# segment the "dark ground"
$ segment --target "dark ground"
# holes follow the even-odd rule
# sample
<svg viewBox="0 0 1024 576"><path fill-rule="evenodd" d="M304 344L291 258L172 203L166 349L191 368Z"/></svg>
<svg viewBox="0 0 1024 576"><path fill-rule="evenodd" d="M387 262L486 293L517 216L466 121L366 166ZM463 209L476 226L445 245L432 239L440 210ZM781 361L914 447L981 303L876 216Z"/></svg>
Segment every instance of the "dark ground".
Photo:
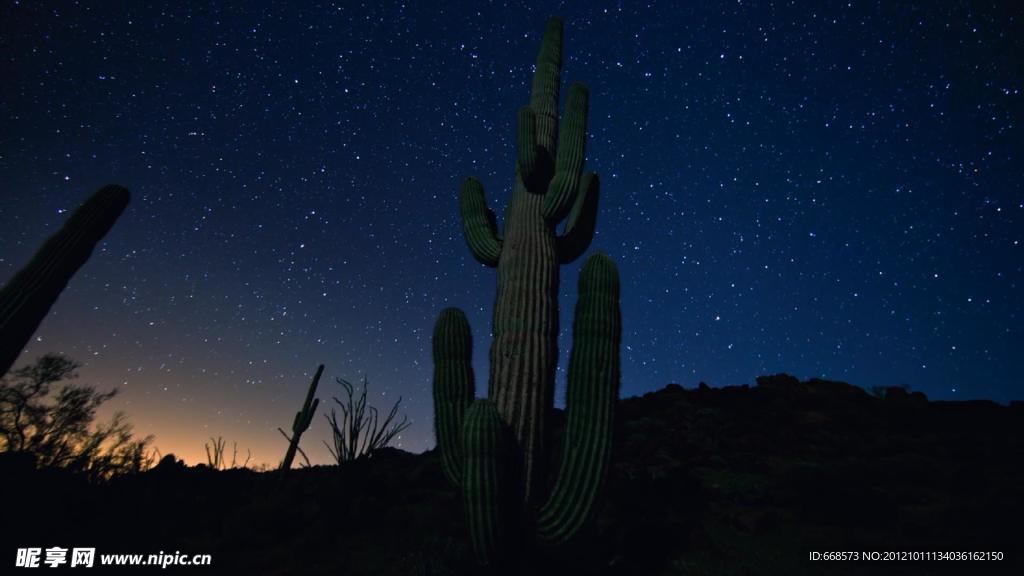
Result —
<svg viewBox="0 0 1024 576"><path fill-rule="evenodd" d="M869 574L1024 574L1024 404L1007 407L988 402L930 402L921 395L890 388L884 400L844 383L815 380L802 383L782 375L759 379L759 386L688 390L675 386L620 402L612 474L596 521L577 543L548 560L535 573L624 575ZM145 473L93 486L59 471L39 470L11 454L0 454L5 558L0 573L11 573L16 547L95 546L98 553L211 553L214 567L108 569L121 574L169 573L389 575L450 575L471 573L457 492L446 484L435 452L418 455L388 449L369 460L345 466L291 470L285 477L241 469L220 471L167 463ZM1002 552L1003 561L809 561L808 552ZM82 573L104 573L98 566Z"/></svg>

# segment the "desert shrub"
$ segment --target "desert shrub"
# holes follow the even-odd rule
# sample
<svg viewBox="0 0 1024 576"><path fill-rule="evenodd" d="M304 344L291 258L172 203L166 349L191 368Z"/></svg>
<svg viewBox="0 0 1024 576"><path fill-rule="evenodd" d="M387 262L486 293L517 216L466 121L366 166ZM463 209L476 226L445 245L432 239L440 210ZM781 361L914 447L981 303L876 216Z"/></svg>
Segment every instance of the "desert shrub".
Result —
<svg viewBox="0 0 1024 576"><path fill-rule="evenodd" d="M225 451L226 441L219 436L216 438L210 437L211 443L204 443L204 446L207 458L207 466L215 470L221 470L239 468L247 468L252 457L251 450L247 450L247 457L241 465L238 464L238 451L237 442L233 442L233 449L230 464L227 460Z"/></svg>
<svg viewBox="0 0 1024 576"><path fill-rule="evenodd" d="M76 361L58 354L45 354L34 363L12 371L0 378L0 451L31 453L37 466L61 468L85 474L93 479L106 479L117 474L142 471L152 465L152 458L148 451L152 436L139 439L133 437L133 428L122 412L116 412L108 422L96 423L96 411L101 405L115 396L117 389L102 393L91 386L66 382L77 377L76 371L80 366Z"/></svg>
<svg viewBox="0 0 1024 576"><path fill-rule="evenodd" d="M357 397L353 384L339 377L337 381L346 391L346 398L344 402L336 397L332 398L341 410L341 419L333 407L331 413L325 416L331 426L333 446L325 442L332 456L339 465L347 462L369 457L376 451L389 445L394 438L410 425L405 414L399 422L394 421L401 399L397 400L386 417L380 421L378 410L367 404L368 381L364 376L362 389Z"/></svg>

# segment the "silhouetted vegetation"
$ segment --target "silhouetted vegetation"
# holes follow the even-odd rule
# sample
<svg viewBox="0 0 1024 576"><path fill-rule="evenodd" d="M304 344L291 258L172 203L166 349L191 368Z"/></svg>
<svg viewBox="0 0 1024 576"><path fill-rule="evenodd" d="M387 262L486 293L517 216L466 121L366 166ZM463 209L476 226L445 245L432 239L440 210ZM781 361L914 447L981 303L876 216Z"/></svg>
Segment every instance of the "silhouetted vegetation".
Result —
<svg viewBox="0 0 1024 576"><path fill-rule="evenodd" d="M858 387L840 382L776 375L758 379L758 385L686 389L677 385L617 402L607 493L597 508L595 521L547 558L535 574L645 575L864 574L936 574L950 567L962 574L1020 574L1024 564L1019 553L1019 519L1024 516L1024 403L1002 406L986 401L955 402L879 399ZM447 482L436 449L420 455L382 447L371 459L270 473L241 469L213 470L204 465L188 467L169 454L153 469L92 486L61 470L43 471L0 453L0 477L9 493L20 495L4 511L20 522L10 546L39 546L41 541L73 542L88 534L99 550L149 551L155 547L212 554L219 573L373 576L424 574L459 576L478 574L464 516L457 513L461 492ZM904 551L1003 551L1003 561L941 563L934 561L812 563L806 554L812 550ZM553 452L544 486L552 484L567 414L557 409L553 416Z"/></svg>
<svg viewBox="0 0 1024 576"><path fill-rule="evenodd" d="M342 386L346 394L345 402L334 396L333 399L341 411L340 421L336 409L332 408L330 415L324 414L331 427L333 446L324 442L332 456L339 465L363 458L368 458L378 451L390 445L391 441L411 424L405 414L400 421L394 422L401 400L400 396L388 414L382 421L377 409L367 403L368 380L364 376L361 391L357 397L353 384L341 378L337 378L337 382Z"/></svg>
<svg viewBox="0 0 1024 576"><path fill-rule="evenodd" d="M233 447L231 461L228 463L225 452L226 441L219 437L210 439L210 443L203 443L207 458L207 466L213 469L218 470L241 467L247 468L252 456L251 450L247 450L247 456L244 462L239 466L237 461L238 453L237 442L233 442Z"/></svg>
<svg viewBox="0 0 1024 576"><path fill-rule="evenodd" d="M39 358L35 363L15 370L0 378L0 451L30 454L36 466L61 468L82 473L93 479L105 479L117 474L141 471L149 467L152 458L147 454L151 436L140 439L133 438L132 426L121 412L116 412L108 423L95 423L97 408L116 395L117 389L102 393L91 386L65 382L77 377L78 363L62 355L48 354Z"/></svg>
<svg viewBox="0 0 1024 576"><path fill-rule="evenodd" d="M290 444L280 467L281 470L287 470L291 468L296 451L302 455L306 466L310 465L308 457L299 446L302 434L307 430L319 405L319 399L315 398L316 389L325 367L322 363L316 371L308 389L302 408L294 417L291 437L280 426L278 430Z"/></svg>

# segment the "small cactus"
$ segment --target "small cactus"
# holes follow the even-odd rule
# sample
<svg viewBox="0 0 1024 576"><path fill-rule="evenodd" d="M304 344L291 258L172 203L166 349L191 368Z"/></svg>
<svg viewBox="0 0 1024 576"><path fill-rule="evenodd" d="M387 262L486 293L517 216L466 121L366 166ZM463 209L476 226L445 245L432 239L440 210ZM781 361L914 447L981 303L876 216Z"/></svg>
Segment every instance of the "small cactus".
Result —
<svg viewBox="0 0 1024 576"><path fill-rule="evenodd" d="M129 190L111 183L97 191L71 215L58 232L47 240L28 264L16 273L0 290L0 377L7 372L75 273L85 264L96 246L109 231L129 203Z"/></svg>
<svg viewBox="0 0 1024 576"><path fill-rule="evenodd" d="M299 449L299 442L302 435L308 428L319 404L319 399L314 398L318 384L325 366L320 364L308 389L302 409L296 413L292 428L292 434L290 438L282 429L278 429L289 441L289 446L280 468L282 470L287 470L291 468L296 453Z"/></svg>

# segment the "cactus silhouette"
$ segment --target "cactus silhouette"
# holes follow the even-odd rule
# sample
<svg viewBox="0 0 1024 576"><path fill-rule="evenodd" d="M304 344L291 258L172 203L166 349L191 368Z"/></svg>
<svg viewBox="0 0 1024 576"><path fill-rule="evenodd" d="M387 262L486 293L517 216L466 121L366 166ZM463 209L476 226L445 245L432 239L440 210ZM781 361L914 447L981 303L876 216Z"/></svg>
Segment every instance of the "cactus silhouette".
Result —
<svg viewBox="0 0 1024 576"><path fill-rule="evenodd" d="M571 85L561 127L557 119L563 27L561 18L551 18L546 25L533 81L530 105L519 110L515 180L501 235L494 212L487 207L481 182L469 177L462 184L460 203L465 237L475 259L498 270L487 400L474 400L474 378L471 366L472 342L469 324L462 310L447 308L438 317L433 336L435 431L445 476L461 488L474 549L481 564L501 565L515 559L524 522L530 522L540 543L559 544L574 536L589 515L609 464L613 413L619 387L621 326L618 273L612 260L601 254L590 256L580 272L567 395L567 421L561 465L553 488L543 504L538 493L544 477L549 421L554 405L554 379L557 363L559 265L574 261L589 248L596 222L599 182L596 173L583 173L589 91L581 82ZM554 229L564 219L562 234Z"/></svg>
<svg viewBox="0 0 1024 576"><path fill-rule="evenodd" d="M292 428L292 434L290 438L282 429L278 429L290 443L280 469L287 470L291 468L302 435L308 428L319 404L319 399L314 398L318 384L325 366L320 364L310 384L302 409L296 413Z"/></svg>
<svg viewBox="0 0 1024 576"><path fill-rule="evenodd" d="M58 232L47 240L28 264L16 273L0 290L0 376L6 373L72 277L87 261L95 247L108 232L127 206L130 196L128 190L112 183L97 191L71 215Z"/></svg>

